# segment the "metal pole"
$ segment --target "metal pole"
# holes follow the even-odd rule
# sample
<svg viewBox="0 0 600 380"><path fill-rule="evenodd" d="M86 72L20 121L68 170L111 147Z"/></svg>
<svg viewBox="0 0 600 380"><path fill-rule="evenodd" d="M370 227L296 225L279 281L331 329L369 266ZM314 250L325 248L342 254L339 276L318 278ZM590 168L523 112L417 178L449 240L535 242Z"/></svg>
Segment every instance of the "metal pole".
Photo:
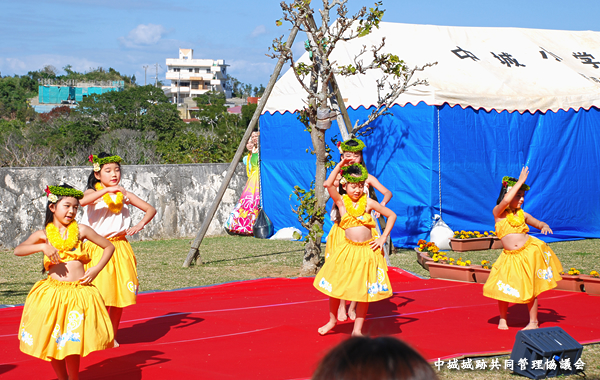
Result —
<svg viewBox="0 0 600 380"><path fill-rule="evenodd" d="M145 71L145 77L144 86L148 85L147 84L147 68L149 67L148 65L144 65L143 67Z"/></svg>
<svg viewBox="0 0 600 380"><path fill-rule="evenodd" d="M195 239L192 243L190 250L183 264L183 267L188 267L199 258L201 263L201 256L198 249L216 212L219 204L229 184L235 170L241 158L245 148L246 143L250 136L254 127L257 123L260 115L276 82L280 72L285 62L284 58L280 57L273 73L263 95L260 100L241 142L236 152L214 201ZM298 25L294 25L290 33L286 42L286 46L291 47L299 29Z"/></svg>

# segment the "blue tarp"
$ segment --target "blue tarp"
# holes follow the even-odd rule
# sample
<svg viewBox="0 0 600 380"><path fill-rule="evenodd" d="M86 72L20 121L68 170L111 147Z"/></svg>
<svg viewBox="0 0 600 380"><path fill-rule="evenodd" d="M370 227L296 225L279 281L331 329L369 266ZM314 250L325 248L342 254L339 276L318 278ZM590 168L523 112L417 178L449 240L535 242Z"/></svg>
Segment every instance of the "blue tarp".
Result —
<svg viewBox="0 0 600 380"><path fill-rule="evenodd" d="M441 202L443 219L453 230L494 230L492 211L501 188L501 178L505 175L518 176L523 165L529 165L530 173L527 183L532 187L525 199L524 210L549 224L555 235L545 241L600 237L600 200L598 196L600 160L600 110L596 108L542 113L497 112L447 106L429 106L420 102L418 105L394 106L391 114L376 120L374 134L363 138L367 146L364 155L368 171L395 194L388 206L399 216L391 235L395 246L414 246L419 239L427 239L434 214L440 214L439 167L441 167ZM262 114L260 121L261 135L261 173L264 208L277 229L292 226L302 229L290 206L296 204L295 196L289 199L295 185L308 189L315 172L315 157L305 151L312 147L310 136L293 113ZM350 119L365 120L370 110L361 107L356 110L349 109ZM328 143L334 138L340 139L338 126L335 122L325 135ZM326 232L331 224L327 216ZM334 160L340 159L334 151Z"/></svg>

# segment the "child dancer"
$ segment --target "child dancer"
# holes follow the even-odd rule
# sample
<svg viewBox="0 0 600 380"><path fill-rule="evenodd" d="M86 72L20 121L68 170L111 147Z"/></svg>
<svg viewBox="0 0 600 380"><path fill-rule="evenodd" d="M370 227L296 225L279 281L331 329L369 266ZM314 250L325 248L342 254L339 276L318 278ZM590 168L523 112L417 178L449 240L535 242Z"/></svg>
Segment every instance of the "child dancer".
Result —
<svg viewBox="0 0 600 380"><path fill-rule="evenodd" d="M366 167L364 161L362 152L365 147L364 142L357 138L352 138L339 144L339 148L341 153L341 158L348 158L348 164L360 164ZM334 205L331 215L332 220L334 223L328 236L325 252L325 259L327 260L339 242L344 242L345 238L344 231L338 227L339 217L339 209ZM372 187L378 190L383 195L383 199L380 203L383 207L390 201L393 195L391 191L384 187L373 175L369 174L365 184L365 193L369 195L369 188ZM351 320L355 320L356 316L356 302L351 302L346 315L346 300L340 300L340 304L338 312L338 321L346 321L349 315ZM338 187L341 175L337 175L334 185ZM375 211L374 215L377 219L380 215ZM374 234L376 233L376 229L374 229Z"/></svg>
<svg viewBox="0 0 600 380"><path fill-rule="evenodd" d="M155 208L120 186L121 175L120 156L111 156L103 152L98 155L91 155L89 160L93 162L93 170L88 179L88 185L80 204L85 207L81 224L88 225L115 245L115 253L107 264L105 270L95 279L94 283L100 292L108 309L114 332L115 338L124 307L135 304L139 285L137 276L136 259L130 244L126 238L140 231L156 214ZM144 211L145 215L137 225L130 227L130 211L124 204L130 204ZM100 258L100 247L93 243L85 244L84 248L89 254L91 259L90 266L96 264ZM115 339L115 347L119 346Z"/></svg>
<svg viewBox="0 0 600 380"><path fill-rule="evenodd" d="M387 274L387 266L381 249L395 222L396 216L391 210L368 198L364 193L364 184L369 175L363 165L355 164L345 167L350 160L344 158L334 169L324 184L333 200L340 210L341 218L338 227L345 231L345 241L336 246L336 250L326 262L317 275L313 284L317 289L330 297L329 306L329 322L317 330L321 335L325 334L336 325L340 299L358 302L352 336L361 336L363 323L368 309L368 303L391 297L393 293ZM380 237L374 238L372 233L375 223L370 213L372 209L387 217L388 221L385 230ZM346 193L341 196L333 182L343 166L341 185Z"/></svg>
<svg viewBox="0 0 600 380"><path fill-rule="evenodd" d="M497 204L493 210L495 221L496 234L502 241L504 248L500 256L493 266L489 277L483 288L483 295L498 300L500 317L498 328L502 330L508 330L507 319L508 302L517 303L527 303L529 311L529 323L523 330L539 328L537 316L538 306L537 296L541 293L557 286L556 282L562 279L559 274L563 269L560 262L550 247L542 241L528 235L529 229L527 225L540 229L543 234L553 233L548 224L541 222L522 210L525 192L530 188L525 184L529 171L525 166L521 172L518 180L510 177L503 177L503 184Z"/></svg>
<svg viewBox="0 0 600 380"><path fill-rule="evenodd" d="M75 218L83 193L67 185L46 187L48 199L46 208L45 229L37 231L14 249L15 256L26 256L42 251L44 255L44 271L48 271L48 277L36 283L28 294L23 311L19 332L20 348L22 352L50 362L59 380L78 379L80 357L87 355L91 352L112 347L113 341L113 329L101 295L92 282L108 261L113 253L114 247L110 242L86 226L78 225ZM81 242L85 238L100 247L101 255L96 264L84 271L84 264L90 260L86 253L81 251Z"/></svg>

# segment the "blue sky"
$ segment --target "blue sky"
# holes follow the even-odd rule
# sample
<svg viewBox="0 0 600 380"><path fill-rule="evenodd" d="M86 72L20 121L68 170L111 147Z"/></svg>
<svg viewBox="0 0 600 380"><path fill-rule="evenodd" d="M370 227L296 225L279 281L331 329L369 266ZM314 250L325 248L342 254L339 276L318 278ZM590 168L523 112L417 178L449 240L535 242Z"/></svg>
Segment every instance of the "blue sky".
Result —
<svg viewBox="0 0 600 380"><path fill-rule="evenodd" d="M235 0L178 2L159 0L56 0L52 1L34 0L13 1L2 0L0 15L0 72L3 76L16 74L20 75L40 69L46 65L54 65L62 74L62 67L70 63L76 71L84 71L101 66L105 68L112 67L124 74L136 76L138 83L144 83L144 65L149 65L148 82L153 81L155 63L160 63L159 78L164 78L165 58L178 58L178 48L194 48L194 58L226 59L229 74L246 83L266 85L276 62L265 56L273 38L288 34L288 24L278 28L274 22L281 17L280 0L263 0L245 1ZM600 0L543 1L533 0L476 1L454 0L404 1L386 0L383 7L386 11L384 21L393 22L458 26L481 26L600 31ZM348 7L354 13L361 5L372 6L374 1L349 0ZM312 0L317 8L320 1ZM296 51L302 52L298 43Z"/></svg>

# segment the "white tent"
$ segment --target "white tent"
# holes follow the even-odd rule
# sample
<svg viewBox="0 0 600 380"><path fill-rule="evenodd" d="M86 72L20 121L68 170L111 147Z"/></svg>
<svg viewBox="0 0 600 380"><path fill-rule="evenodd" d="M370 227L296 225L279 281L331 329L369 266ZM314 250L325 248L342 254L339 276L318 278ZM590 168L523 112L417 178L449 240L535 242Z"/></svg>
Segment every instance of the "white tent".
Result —
<svg viewBox="0 0 600 380"><path fill-rule="evenodd" d="M382 37L387 38L383 52L396 54L411 67L431 62L439 62L436 66L428 68L416 76L429 81L429 86L414 87L396 101L399 105L416 104L422 101L429 105L459 105L466 107L514 111L536 111L577 109L600 105L600 33L589 31L566 31L511 28L491 28L457 27L388 23L382 22L380 27L368 36L345 43L339 43L330 60L341 65L352 63L352 59L364 45L368 47L380 44ZM303 107L302 101L306 96L292 72L288 71L277 83L266 105L265 112L273 113L298 110ZM365 76L345 78L337 77L343 97L348 99L346 105L354 108L376 104L377 92L373 83L379 74L374 71ZM309 59L305 53L303 60Z"/></svg>

